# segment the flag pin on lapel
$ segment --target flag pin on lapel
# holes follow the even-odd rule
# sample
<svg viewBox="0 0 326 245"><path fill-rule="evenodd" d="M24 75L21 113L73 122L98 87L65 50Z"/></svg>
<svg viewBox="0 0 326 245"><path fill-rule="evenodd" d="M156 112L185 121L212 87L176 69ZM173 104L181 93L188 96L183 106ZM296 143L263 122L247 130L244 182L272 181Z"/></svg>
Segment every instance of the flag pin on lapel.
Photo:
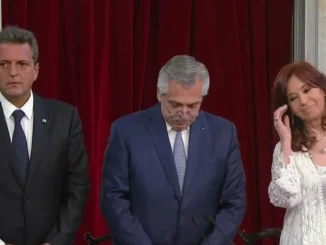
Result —
<svg viewBox="0 0 326 245"><path fill-rule="evenodd" d="M46 119L42 119L42 123L46 123L48 121Z"/></svg>

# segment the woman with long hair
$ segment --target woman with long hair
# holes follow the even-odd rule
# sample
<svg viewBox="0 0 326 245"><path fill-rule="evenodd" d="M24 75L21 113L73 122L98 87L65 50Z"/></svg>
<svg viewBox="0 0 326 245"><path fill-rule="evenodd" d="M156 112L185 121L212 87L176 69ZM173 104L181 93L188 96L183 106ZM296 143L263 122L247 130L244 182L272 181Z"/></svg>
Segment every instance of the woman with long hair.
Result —
<svg viewBox="0 0 326 245"><path fill-rule="evenodd" d="M326 76L304 60L284 66L279 72L274 83L272 96L274 107L274 125L280 139L274 150L272 168L272 179L268 189L270 200L273 205L286 209L280 244L285 245L326 245L326 239L326 126L326 112L325 108L326 84Z"/></svg>

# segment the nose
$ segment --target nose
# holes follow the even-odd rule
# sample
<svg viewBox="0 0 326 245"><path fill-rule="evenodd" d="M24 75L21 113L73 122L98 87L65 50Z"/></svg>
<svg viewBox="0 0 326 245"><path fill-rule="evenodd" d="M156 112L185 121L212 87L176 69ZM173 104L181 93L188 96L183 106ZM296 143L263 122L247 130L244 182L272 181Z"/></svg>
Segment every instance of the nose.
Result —
<svg viewBox="0 0 326 245"><path fill-rule="evenodd" d="M300 96L300 101L301 105L305 105L307 102L307 97L305 95L301 95L303 96Z"/></svg>
<svg viewBox="0 0 326 245"><path fill-rule="evenodd" d="M11 64L10 67L9 73L11 77L13 77L17 76L18 72L18 70L15 64Z"/></svg>
<svg viewBox="0 0 326 245"><path fill-rule="evenodd" d="M182 111L183 114L187 114L188 113L188 109L187 106L183 106L181 111Z"/></svg>

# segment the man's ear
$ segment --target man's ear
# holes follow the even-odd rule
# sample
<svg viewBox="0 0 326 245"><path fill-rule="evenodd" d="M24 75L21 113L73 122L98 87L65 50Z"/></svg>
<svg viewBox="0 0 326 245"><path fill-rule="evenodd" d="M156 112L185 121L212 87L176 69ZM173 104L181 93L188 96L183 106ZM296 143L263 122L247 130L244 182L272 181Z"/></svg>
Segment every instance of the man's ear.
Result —
<svg viewBox="0 0 326 245"><path fill-rule="evenodd" d="M161 101L161 96L162 96L158 88L157 90L157 98L160 103Z"/></svg>
<svg viewBox="0 0 326 245"><path fill-rule="evenodd" d="M34 82L37 78L39 73L39 63L37 63L34 68Z"/></svg>

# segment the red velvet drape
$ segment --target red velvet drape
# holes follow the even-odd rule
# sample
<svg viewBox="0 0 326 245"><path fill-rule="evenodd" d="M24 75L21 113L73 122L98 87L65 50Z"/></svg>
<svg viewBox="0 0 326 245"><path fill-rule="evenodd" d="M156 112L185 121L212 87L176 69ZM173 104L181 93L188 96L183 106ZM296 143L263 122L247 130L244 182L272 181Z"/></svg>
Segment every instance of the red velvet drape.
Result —
<svg viewBox="0 0 326 245"><path fill-rule="evenodd" d="M211 87L207 98L204 103L205 110L225 117L235 122L238 128L243 160L247 176L248 200L248 211L242 226L247 232L253 232L270 227L281 226L283 211L274 209L269 203L267 188L270 178L270 171L272 152L274 145L269 96L271 83L280 68L291 60L291 31L293 7L293 0L115 0L2 0L3 18L3 25L14 24L29 29L35 33L39 41L40 53L40 76L33 90L43 96L54 97L71 103L78 106L82 119L89 156L89 168L92 187L84 222L80 230L76 244L84 244L82 232L89 231L98 236L108 232L99 209L99 196L102 160L109 133L110 124L118 117L137 110L148 107L156 102L156 82L159 69L170 58L176 54L191 54L207 65L211 76ZM238 238L236 244L242 244Z"/></svg>

